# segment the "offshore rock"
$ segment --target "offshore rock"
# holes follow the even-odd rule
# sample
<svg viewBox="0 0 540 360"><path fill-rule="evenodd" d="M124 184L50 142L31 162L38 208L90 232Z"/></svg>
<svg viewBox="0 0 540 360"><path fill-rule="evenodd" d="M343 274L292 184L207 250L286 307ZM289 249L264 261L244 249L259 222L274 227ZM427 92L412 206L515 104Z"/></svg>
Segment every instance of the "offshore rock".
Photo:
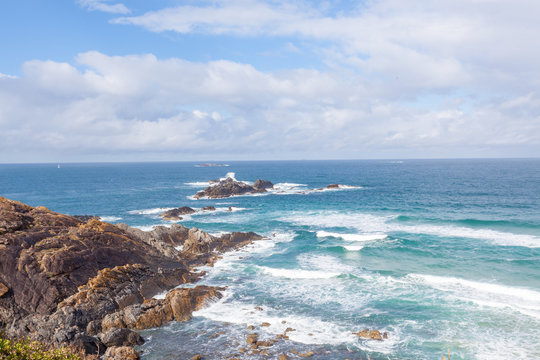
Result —
<svg viewBox="0 0 540 360"><path fill-rule="evenodd" d="M198 192L194 197L197 199L205 197L212 198L223 198L232 196L237 195L241 195L249 193L258 193L267 192L265 187L272 183L268 181L262 180L258 180L261 187L257 187L246 184L246 183L237 181L229 177L223 180L222 180L217 183L210 186L203 190Z"/></svg>
<svg viewBox="0 0 540 360"><path fill-rule="evenodd" d="M182 219L181 215L185 215L194 213L197 211L189 207L186 206L182 207L169 210L165 212L160 215L164 220L171 220L173 221L178 220L182 220Z"/></svg>

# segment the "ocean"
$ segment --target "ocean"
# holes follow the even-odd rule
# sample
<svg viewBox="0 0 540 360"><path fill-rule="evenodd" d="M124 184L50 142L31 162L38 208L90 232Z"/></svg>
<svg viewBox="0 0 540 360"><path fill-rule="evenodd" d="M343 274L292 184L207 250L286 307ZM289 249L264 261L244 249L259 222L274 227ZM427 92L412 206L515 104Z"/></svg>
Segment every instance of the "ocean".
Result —
<svg viewBox="0 0 540 360"><path fill-rule="evenodd" d="M192 162L61 164L0 164L0 195L35 206L40 205L61 213L97 215L110 223L124 223L144 229L172 223L158 218L160 213L170 208L216 206L216 211L188 215L179 223L215 234L234 231L254 231L269 238L225 256L212 267L200 268L208 273L199 283L227 287L223 298L196 312L189 323L174 323L141 332L147 341L141 348L144 360L185 359L200 353L206 359L253 358L239 352L249 331L246 326L267 322L271 325L256 329L262 339L270 339L290 328L289 339L272 346L271 353L314 350L313 359L438 359L450 352L451 359L540 359L540 159L508 159L502 160L300 161L228 162L228 167L200 167ZM269 193L212 200L194 200L192 196L207 185L209 180L223 178L228 173L240 181L271 180L277 188ZM368 328L389 333L385 341L361 339L352 333ZM316 190L335 183L348 185L337 189Z"/></svg>

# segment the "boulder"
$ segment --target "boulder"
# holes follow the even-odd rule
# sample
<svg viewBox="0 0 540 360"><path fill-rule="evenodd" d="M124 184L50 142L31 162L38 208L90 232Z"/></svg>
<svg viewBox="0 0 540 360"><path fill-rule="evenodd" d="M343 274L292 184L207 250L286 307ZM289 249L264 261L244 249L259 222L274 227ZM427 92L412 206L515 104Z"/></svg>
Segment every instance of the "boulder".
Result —
<svg viewBox="0 0 540 360"><path fill-rule="evenodd" d="M214 211L217 209L213 206L206 206L201 209L203 211Z"/></svg>
<svg viewBox="0 0 540 360"><path fill-rule="evenodd" d="M144 339L137 333L131 330L123 328L113 328L106 333L101 335L100 339L103 344L108 347L128 346L141 345L144 343Z"/></svg>
<svg viewBox="0 0 540 360"><path fill-rule="evenodd" d="M140 360L139 354L131 347L127 346L121 346L119 347L109 347L105 353L103 360Z"/></svg>

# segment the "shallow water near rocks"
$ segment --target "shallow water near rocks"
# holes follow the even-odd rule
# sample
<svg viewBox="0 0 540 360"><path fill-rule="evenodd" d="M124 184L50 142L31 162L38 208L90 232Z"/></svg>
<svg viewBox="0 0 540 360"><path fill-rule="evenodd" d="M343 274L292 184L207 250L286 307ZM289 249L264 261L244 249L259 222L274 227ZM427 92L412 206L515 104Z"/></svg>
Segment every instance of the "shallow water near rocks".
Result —
<svg viewBox="0 0 540 360"><path fill-rule="evenodd" d="M8 165L0 165L0 195L36 206L41 205L62 213L97 215L113 223L122 222L145 229L171 223L160 218L159 214L171 208L187 206L197 209L212 205L217 211L200 212L185 217L180 223L188 227L195 226L209 232L254 231L269 237L246 248L225 255L207 274L200 283L227 287L224 298L195 313L193 320L141 332L148 342L141 347L144 359L178 359L200 354L207 359L251 358L237 350L244 347L247 333L258 332L262 340L274 338L288 327L294 328L288 339L278 342L267 350L272 356L292 350L315 352L313 359L437 359L450 350L453 359L540 359L540 160L405 160L401 162L379 160L374 161L228 162L229 167L195 167L196 163L73 164ZM218 199L193 200L192 196L212 179L223 178L227 172L234 172L237 179L251 183L260 178L272 181L279 189L268 194ZM366 328L387 331L386 341L363 340L352 334ZM344 188L309 192L333 183L350 185Z"/></svg>

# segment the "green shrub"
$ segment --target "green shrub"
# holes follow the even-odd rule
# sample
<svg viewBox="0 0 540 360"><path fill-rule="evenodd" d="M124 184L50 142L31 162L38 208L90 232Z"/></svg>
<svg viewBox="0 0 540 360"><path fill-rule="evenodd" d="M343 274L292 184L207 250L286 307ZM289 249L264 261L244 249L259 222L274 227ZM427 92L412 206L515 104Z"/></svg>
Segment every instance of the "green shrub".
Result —
<svg viewBox="0 0 540 360"><path fill-rule="evenodd" d="M35 341L30 341L25 339L21 340L13 340L4 338L0 333L0 360L87 360L98 357L86 357L81 351L69 346L64 346L55 348L51 346Z"/></svg>

